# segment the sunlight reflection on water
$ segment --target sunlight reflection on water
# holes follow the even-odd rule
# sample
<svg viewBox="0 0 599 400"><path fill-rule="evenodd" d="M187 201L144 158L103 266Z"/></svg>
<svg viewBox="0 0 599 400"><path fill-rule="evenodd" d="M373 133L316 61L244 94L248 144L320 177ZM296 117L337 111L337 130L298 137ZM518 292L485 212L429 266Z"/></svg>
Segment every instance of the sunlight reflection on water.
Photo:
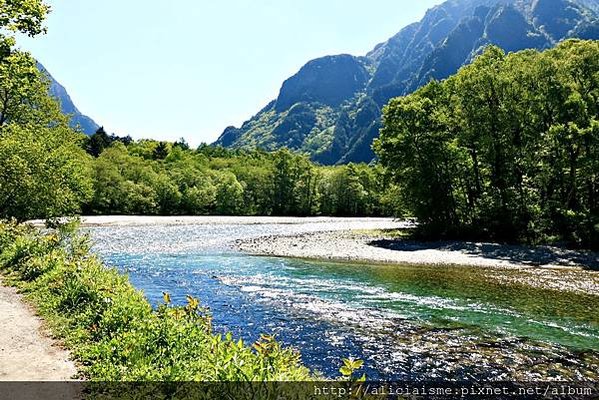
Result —
<svg viewBox="0 0 599 400"><path fill-rule="evenodd" d="M247 256L233 251L230 243L236 239L278 234L293 234L339 228L335 225L309 224L138 226L90 228L96 251L110 264L129 274L132 283L143 291L153 304L161 302L163 290L172 294L173 301L183 303L187 293L198 297L213 311L215 328L219 332L229 331L247 341L254 341L263 333L274 333L285 344L300 349L305 363L329 376L336 376L342 357L352 356L364 359L368 376L373 379L419 379L433 377L471 379L538 378L542 376L564 376L560 368L552 375L548 372L556 360L568 364L572 376L587 376L597 361L595 343L599 343L599 328L567 317L530 315L527 310L493 302L483 281L472 284L458 279L448 287L445 278L425 284L430 277L414 267L346 266L286 259ZM532 301L543 302L540 292ZM447 274L461 273L457 268ZM570 346L578 348L576 352L569 350Z"/></svg>

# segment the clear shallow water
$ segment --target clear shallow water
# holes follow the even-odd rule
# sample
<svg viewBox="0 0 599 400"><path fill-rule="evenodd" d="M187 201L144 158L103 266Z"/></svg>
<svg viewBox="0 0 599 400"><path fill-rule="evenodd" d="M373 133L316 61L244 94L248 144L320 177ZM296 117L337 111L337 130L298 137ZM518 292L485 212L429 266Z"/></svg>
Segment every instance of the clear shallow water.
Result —
<svg viewBox="0 0 599 400"><path fill-rule="evenodd" d="M299 349L306 364L328 376L336 376L342 357L352 356L365 359L367 376L372 379L429 379L433 378L478 379L596 378L599 370L599 297L526 287L522 285L501 283L480 269L460 267L376 266L314 262L275 258L254 257L233 252L229 246L234 239L271 234L288 234L323 229L308 225L278 225L162 226L94 228L90 230L98 251L108 263L129 274L132 283L143 291L154 305L162 300L162 291L169 292L175 302L183 303L187 294L199 297L213 312L215 329L222 332L229 331L247 341L254 341L263 333L273 333L285 344Z"/></svg>

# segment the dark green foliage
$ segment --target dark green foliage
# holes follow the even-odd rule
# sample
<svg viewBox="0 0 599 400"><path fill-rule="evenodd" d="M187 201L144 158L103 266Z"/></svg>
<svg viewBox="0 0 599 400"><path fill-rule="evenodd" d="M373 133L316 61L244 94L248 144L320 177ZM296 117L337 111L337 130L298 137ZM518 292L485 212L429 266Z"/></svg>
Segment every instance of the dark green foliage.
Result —
<svg viewBox="0 0 599 400"><path fill-rule="evenodd" d="M125 145L132 144L133 140L130 136L120 137L113 134L109 135L105 132L104 127L101 127L96 130L94 134L86 138L85 143L85 148L88 153L93 156L97 158L102 152L116 142L119 142ZM182 144L176 143L177 146Z"/></svg>
<svg viewBox="0 0 599 400"><path fill-rule="evenodd" d="M68 128L40 128L33 130L15 125L9 125L0 132L0 218L14 218L20 221L36 218L53 218L80 212L81 204L91 199L91 171L88 157L79 146L80 136Z"/></svg>
<svg viewBox="0 0 599 400"><path fill-rule="evenodd" d="M162 160L166 158L168 156L169 152L166 142L159 142L157 146L155 148L153 152L153 158L156 160Z"/></svg>
<svg viewBox="0 0 599 400"><path fill-rule="evenodd" d="M100 127L89 139L87 145L87 152L94 157L98 157L106 148L110 146L111 142L111 139L105 131L103 127Z"/></svg>
<svg viewBox="0 0 599 400"><path fill-rule="evenodd" d="M43 25L46 16L51 8L41 0L2 0L0 3L0 29L9 31L11 33L18 32L32 37L40 34L46 31Z"/></svg>
<svg viewBox="0 0 599 400"><path fill-rule="evenodd" d="M173 147L178 147L182 149L183 150L188 150L191 148L185 139L186 138L180 138L178 141L173 144Z"/></svg>
<svg viewBox="0 0 599 400"><path fill-rule="evenodd" d="M315 196L313 184L315 180L314 168L306 158L296 156L285 149L278 152L274 155L274 172L273 176L274 186L273 211L274 215L311 215Z"/></svg>
<svg viewBox="0 0 599 400"><path fill-rule="evenodd" d="M320 206L323 213L328 215L345 216L368 215L392 215L384 209L381 198L386 188L381 179L382 171L378 168L369 167L363 164L350 164L346 166L330 168L323 171L324 179L319 181L319 191L327 194L320 199Z"/></svg>
<svg viewBox="0 0 599 400"><path fill-rule="evenodd" d="M440 236L463 235L501 240L520 240L532 242L563 240L573 244L597 247L599 239L599 42L571 40L543 53L528 51L507 55L495 47L490 47L469 66L442 83L432 82L411 95L392 100L384 111L384 127L377 145L379 156L401 189L402 201L422 223L422 229Z"/></svg>
<svg viewBox="0 0 599 400"><path fill-rule="evenodd" d="M381 183L382 169L362 165L354 165L339 167L321 167L314 164L304 155L295 154L286 149L271 153L256 151L234 151L202 145L196 150L185 150L183 146L162 142L143 140L125 145L117 140L92 163L94 174L94 198L85 208L85 213L98 214L225 215L273 215L298 216L321 215L370 216L382 215L384 209L380 202L386 186ZM156 154L165 151L169 152L164 159L157 159Z"/></svg>
<svg viewBox="0 0 599 400"><path fill-rule="evenodd" d="M91 198L90 166L88 158L80 146L84 136L69 128L67 118L61 113L58 103L48 95L48 83L43 74L37 69L35 60L28 54L16 49L12 38L4 38L0 32L1 53L0 59L0 218L14 218L21 221L34 218L50 218L80 212L82 204ZM42 18L46 8L40 1L12 2L0 11L0 27L11 24L24 33L38 33L38 18ZM23 15L19 17L17 11L19 6L24 7Z"/></svg>
<svg viewBox="0 0 599 400"><path fill-rule="evenodd" d="M281 141L291 148L300 148L305 137L308 136L317 123L317 116L313 109L304 103L297 103L290 109L287 114L273 131L273 135L282 139Z"/></svg>

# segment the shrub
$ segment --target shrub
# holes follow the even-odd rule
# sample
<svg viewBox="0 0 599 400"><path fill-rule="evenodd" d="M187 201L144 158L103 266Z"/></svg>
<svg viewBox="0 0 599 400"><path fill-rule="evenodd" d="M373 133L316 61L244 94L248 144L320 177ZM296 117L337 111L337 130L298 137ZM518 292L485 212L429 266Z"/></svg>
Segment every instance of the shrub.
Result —
<svg viewBox="0 0 599 400"><path fill-rule="evenodd" d="M57 335L63 338L80 364L82 377L96 381L241 381L245 382L266 381L306 381L313 377L308 369L302 365L298 352L283 347L270 336L264 336L250 347L241 340L235 341L231 335L213 334L210 313L194 298L188 297L187 305L182 307L172 306L168 294L160 307L152 308L141 292L133 288L126 277L107 267L95 256L90 253L88 239L64 228L49 230L46 234L27 226L6 222L0 224L0 271L6 275L8 281L18 286L37 307L42 316L46 318Z"/></svg>

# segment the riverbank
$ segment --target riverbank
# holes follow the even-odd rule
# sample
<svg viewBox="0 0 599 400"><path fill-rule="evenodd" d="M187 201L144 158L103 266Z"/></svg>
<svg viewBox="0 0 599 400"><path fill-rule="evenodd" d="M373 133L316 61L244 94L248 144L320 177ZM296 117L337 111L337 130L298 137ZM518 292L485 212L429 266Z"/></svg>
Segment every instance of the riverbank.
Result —
<svg viewBox="0 0 599 400"><path fill-rule="evenodd" d="M89 380L106 382L235 381L305 381L314 378L293 349L284 348L270 336L261 336L252 344L235 339L232 335L213 331L211 314L194 297L186 296L186 305L173 305L168 294L164 294L162 303L155 307L150 304L144 294L135 288L126 276L107 266L90 251L86 236L80 236L68 227L55 231L42 231L27 225L0 222L0 272L6 276L6 282L18 286L55 335L65 342L77 362L79 376ZM67 379L70 375L27 375L40 369L49 374L56 369L52 363L37 365L43 358L44 350L34 346L44 346L44 339L35 335L40 330L31 311L28 315L14 289L3 288L0 294L0 323L0 343L12 352L16 349L16 357L0 359L0 363L8 372L5 379L19 381L30 379L38 380L49 379L56 380ZM166 387L165 397L170 397L173 387ZM10 313L17 308L17 314Z"/></svg>
<svg viewBox="0 0 599 400"><path fill-rule="evenodd" d="M50 338L41 320L24 301L15 288L4 286L0 277L0 381L63 381L70 380L77 374L77 370L68 351L61 347L58 342Z"/></svg>
<svg viewBox="0 0 599 400"><path fill-rule="evenodd" d="M81 226L91 228L95 227L202 226L261 226L257 237L240 237L232 227L229 239L233 241L232 247L240 251L258 255L359 262L476 266L501 268L506 267L538 267L553 268L576 267L592 270L599 270L599 253L572 250L549 246L527 246L455 241L421 242L403 239L397 235L397 231L414 225L408 221L400 221L388 218L297 217L218 216L87 216L81 217ZM207 238L199 237L187 237L199 248ZM35 225L42 225L42 221L30 221ZM288 227L283 230L276 227Z"/></svg>
<svg viewBox="0 0 599 400"><path fill-rule="evenodd" d="M82 216L80 225L84 227L131 226L141 226L154 225L158 226L187 225L312 225L318 225L323 231L334 230L359 229L396 229L410 227L410 223L387 218L365 217L361 218L353 217L349 218L337 217L287 217L265 216L137 216L115 215L107 215L105 216ZM35 226L44 226L45 222L41 220L33 220L28 222Z"/></svg>
<svg viewBox="0 0 599 400"><path fill-rule="evenodd" d="M382 231L363 232L357 231L339 231L335 232L322 232L283 236L272 235L235 241L237 250L254 255L299 258L345 262L396 264L441 265L456 265L499 269L508 268L521 270L520 278L533 286L589 293L599 293L599 254L595 253L570 250L548 246L531 247L490 243L458 242L419 242L400 238L388 232Z"/></svg>
<svg viewBox="0 0 599 400"><path fill-rule="evenodd" d="M229 331L251 343L263 332L274 333L284 343L297 348L308 366L331 378L337 376L341 359L349 355L364 360L364 373L372 380L420 380L432 376L442 379L490 380L596 379L597 323L599 317L596 311L599 274L577 268L487 268L475 266L409 265L320 261L315 262L279 257L257 257L233 251L236 242L267 237L294 237L301 235L321 241L325 248L330 245L323 239L324 231L338 228L337 235L360 235L393 241L403 234L397 231L371 232L364 224L352 232L334 224L312 223L306 223L245 225L112 226L89 228L88 232L95 244L95 250L110 264L127 274L136 287L143 290L151 304L161 304L163 291L169 291L175 301L183 302L187 294L196 295L213 311L216 330Z"/></svg>
<svg viewBox="0 0 599 400"><path fill-rule="evenodd" d="M399 238L395 235L380 231L367 232L338 231L334 232L322 232L283 236L272 235L235 241L238 250L257 255L358 262L398 263L434 265L455 265L489 267L540 267L553 268L576 267L588 269L599 269L599 253L577 251L548 246L529 247L525 246L453 241L421 242Z"/></svg>
<svg viewBox="0 0 599 400"><path fill-rule="evenodd" d="M223 339L193 330L183 335L169 335L180 331L177 317L192 305L186 295L198 296L212 312L215 332L235 332L222 350L227 353L234 344L248 368L261 361L247 354L248 347L240 348L239 338L250 345L264 332L274 332L285 344L301 350L305 365L332 378L337 376L341 359L350 355L364 360L364 372L372 379L410 379L435 375L449 378L518 380L550 378L596 380L596 310L599 274L577 268L488 268L460 266L379 265L374 262L349 264L251 256L231 250L241 241L268 237L295 237L302 235L330 244L323 238L332 233L353 241L360 235L384 248L400 242L401 231L374 231L361 220L331 219L326 223L300 218L289 224L170 224L170 218L159 224L90 227L85 229L101 259L125 273L138 290L143 290L144 301L96 261L85 252L60 250L61 263L48 272L39 271L38 256L7 267L29 280L33 274L42 273L30 286L44 314L75 346L73 351L86 369L83 376L102 380L148 379L147 371L163 380L190 380L213 371L224 359L209 347L197 348ZM5 242L8 259L23 253L15 247L37 250L38 244L53 246L54 240L35 240L32 244L9 236ZM237 373L224 368L215 379ZM183 308L163 307L171 299ZM169 354L154 345L166 341ZM376 220L373 224L402 224L388 220ZM204 360L206 354L215 354L216 359ZM71 294L55 298L57 293Z"/></svg>

